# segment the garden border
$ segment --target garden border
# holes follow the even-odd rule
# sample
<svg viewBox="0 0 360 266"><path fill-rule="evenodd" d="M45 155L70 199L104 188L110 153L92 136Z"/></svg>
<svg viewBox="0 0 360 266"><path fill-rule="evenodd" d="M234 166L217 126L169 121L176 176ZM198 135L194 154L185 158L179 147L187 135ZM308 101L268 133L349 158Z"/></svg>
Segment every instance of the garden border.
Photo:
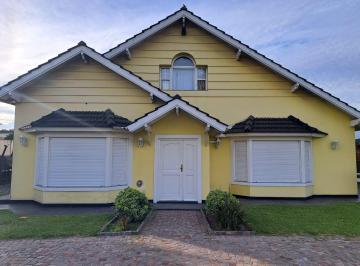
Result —
<svg viewBox="0 0 360 266"><path fill-rule="evenodd" d="M115 232L105 231L109 226L111 224L118 218L118 215L114 215L114 217L102 227L98 235L103 236L110 236L129 235L135 235L140 234L145 224L151 220L149 219L152 219L154 215L154 208L152 207L149 212L141 223L136 230L123 231L119 232Z"/></svg>
<svg viewBox="0 0 360 266"><path fill-rule="evenodd" d="M227 231L223 230L223 231L214 230L212 229L205 213L203 209L200 209L200 211L206 223L206 230L209 235L232 235L247 236L251 236L256 234L256 232L252 230L231 231Z"/></svg>

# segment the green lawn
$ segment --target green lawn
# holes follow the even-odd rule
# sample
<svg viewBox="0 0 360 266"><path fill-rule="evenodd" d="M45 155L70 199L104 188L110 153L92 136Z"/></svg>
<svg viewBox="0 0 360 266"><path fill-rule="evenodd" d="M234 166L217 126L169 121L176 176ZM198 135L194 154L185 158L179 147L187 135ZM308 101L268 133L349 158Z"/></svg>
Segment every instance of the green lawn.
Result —
<svg viewBox="0 0 360 266"><path fill-rule="evenodd" d="M0 210L0 239L39 238L61 237L70 236L91 236L96 235L104 224L111 218L111 214L99 214L81 215L41 216L18 217L9 211Z"/></svg>
<svg viewBox="0 0 360 266"><path fill-rule="evenodd" d="M246 219L254 231L260 234L285 235L296 234L327 235L360 236L360 203L342 203L330 205L272 205L244 204L244 208L246 213Z"/></svg>

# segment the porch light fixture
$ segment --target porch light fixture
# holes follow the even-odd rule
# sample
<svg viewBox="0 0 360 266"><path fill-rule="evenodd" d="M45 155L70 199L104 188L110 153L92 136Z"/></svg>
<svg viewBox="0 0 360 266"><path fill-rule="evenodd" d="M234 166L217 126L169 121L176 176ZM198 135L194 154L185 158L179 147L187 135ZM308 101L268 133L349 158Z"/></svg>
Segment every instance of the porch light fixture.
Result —
<svg viewBox="0 0 360 266"><path fill-rule="evenodd" d="M218 148L220 144L220 138L218 137L217 136L216 140L212 141L208 141L216 146L214 147L217 148Z"/></svg>
<svg viewBox="0 0 360 266"><path fill-rule="evenodd" d="M138 138L138 146L139 148L143 148L144 146L144 138L140 138L142 137Z"/></svg>
<svg viewBox="0 0 360 266"><path fill-rule="evenodd" d="M27 146L28 142L28 141L27 137L26 137L22 135L19 137L19 141L22 146Z"/></svg>
<svg viewBox="0 0 360 266"><path fill-rule="evenodd" d="M330 146L332 150L334 150L338 149L339 143L339 141L337 140L333 140L335 141L331 141Z"/></svg>

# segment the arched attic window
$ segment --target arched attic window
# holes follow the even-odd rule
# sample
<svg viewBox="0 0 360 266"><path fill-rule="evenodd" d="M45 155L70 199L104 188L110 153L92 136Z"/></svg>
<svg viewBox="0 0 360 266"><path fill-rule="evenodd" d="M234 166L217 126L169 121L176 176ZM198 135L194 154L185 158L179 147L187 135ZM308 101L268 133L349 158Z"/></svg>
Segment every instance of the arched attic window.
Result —
<svg viewBox="0 0 360 266"><path fill-rule="evenodd" d="M165 66L160 68L160 76L161 80L160 85L163 90L184 90L188 91L195 90L206 90L206 67L202 66L196 66L194 60L188 56L184 55L180 55L182 56L175 57L171 66Z"/></svg>

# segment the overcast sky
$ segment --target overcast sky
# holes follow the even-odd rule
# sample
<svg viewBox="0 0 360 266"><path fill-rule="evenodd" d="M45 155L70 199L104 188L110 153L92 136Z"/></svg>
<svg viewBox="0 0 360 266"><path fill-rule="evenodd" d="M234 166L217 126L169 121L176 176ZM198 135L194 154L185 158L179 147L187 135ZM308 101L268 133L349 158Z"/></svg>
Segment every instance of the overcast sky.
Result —
<svg viewBox="0 0 360 266"><path fill-rule="evenodd" d="M141 0L123 1L89 0L82 1L72 0L45 1L35 0L0 0L0 86L62 52L82 40L98 51L102 53L180 8L184 2L190 10L231 35L254 48L357 108L360 109L360 0L329 1L311 0L307 1L296 0L232 1L178 1L158 0L147 1ZM0 103L0 122L3 128L13 128L13 119L14 107Z"/></svg>

